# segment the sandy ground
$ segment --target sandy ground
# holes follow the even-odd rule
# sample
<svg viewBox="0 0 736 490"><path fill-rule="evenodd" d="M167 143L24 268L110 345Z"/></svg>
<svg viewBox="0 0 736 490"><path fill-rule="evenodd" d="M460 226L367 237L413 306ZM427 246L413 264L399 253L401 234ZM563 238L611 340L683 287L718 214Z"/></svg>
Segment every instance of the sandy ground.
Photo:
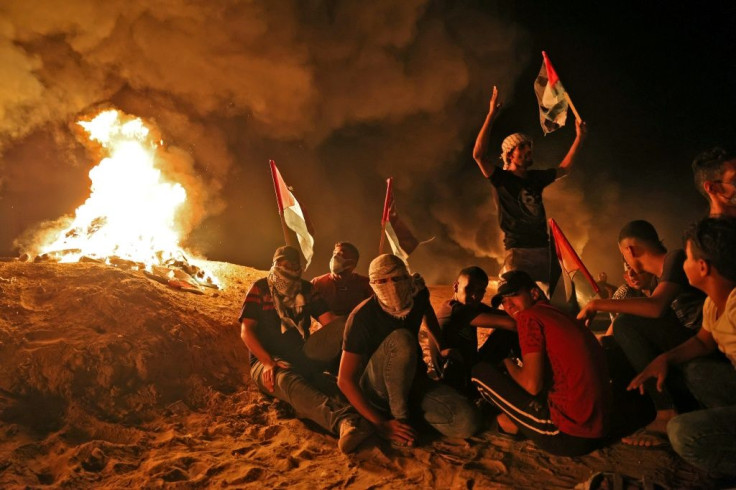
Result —
<svg viewBox="0 0 736 490"><path fill-rule="evenodd" d="M197 488L220 487L249 488L571 488L597 471L617 471L654 481L668 488L710 488L714 484L667 449L641 450L617 444L581 458L552 457L538 450L529 442L509 442L486 431L468 440L450 440L426 434L421 448L397 449L377 439L370 440L356 453L347 457L337 451L335 438L297 419L287 406L261 395L249 382L247 353L240 339L237 318L245 291L264 273L245 267L209 261L206 265L226 286L222 291L207 289L205 296L186 293L148 279L139 271L125 271L98 264L43 264L0 262L0 488ZM434 304L450 297L450 287L432 287Z"/></svg>

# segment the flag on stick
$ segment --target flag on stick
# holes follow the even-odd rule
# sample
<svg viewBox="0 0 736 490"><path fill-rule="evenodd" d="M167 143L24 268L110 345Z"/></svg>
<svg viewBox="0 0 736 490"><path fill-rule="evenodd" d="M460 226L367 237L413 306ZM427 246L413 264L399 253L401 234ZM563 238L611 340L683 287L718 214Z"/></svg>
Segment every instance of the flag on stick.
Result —
<svg viewBox="0 0 736 490"><path fill-rule="evenodd" d="M302 252L306 260L305 270L309 265L313 256L314 238L313 239L314 231L312 225L303 209L289 188L284 181L274 161L270 159L270 166L276 194L279 211L283 224L295 232ZM289 240L284 229L286 243L288 244Z"/></svg>
<svg viewBox="0 0 736 490"><path fill-rule="evenodd" d="M562 272L565 272L562 275L565 286L566 298L569 303L577 299L573 297L576 290L591 298L600 292L600 288L575 251L555 221L551 217L548 221L551 238L551 244L554 244L554 250L558 265L556 278L551 273L549 295L552 296L556 285ZM588 293L584 294L587 289Z"/></svg>
<svg viewBox="0 0 736 490"><path fill-rule="evenodd" d="M577 118L579 118L561 82L546 53L542 51L543 61L539 74L534 83L534 88L538 101L540 116L540 123L545 134L549 133L556 130L565 125L567 116L568 105L572 108Z"/></svg>
<svg viewBox="0 0 736 490"><path fill-rule="evenodd" d="M408 261L408 256L413 252L420 243L406 226L399 218L397 213L392 191L392 178L388 178L386 195L381 223L387 239L394 255L401 257L404 261ZM384 234L382 232L379 253L383 253Z"/></svg>

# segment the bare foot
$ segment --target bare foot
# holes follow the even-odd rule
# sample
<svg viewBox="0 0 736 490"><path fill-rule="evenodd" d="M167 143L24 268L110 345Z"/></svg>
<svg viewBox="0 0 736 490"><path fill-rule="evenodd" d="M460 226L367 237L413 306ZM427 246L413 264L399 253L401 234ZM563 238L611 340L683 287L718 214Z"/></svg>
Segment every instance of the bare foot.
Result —
<svg viewBox="0 0 736 490"><path fill-rule="evenodd" d="M666 432L667 422L677 414L674 410L663 410L658 412L655 420L645 427L638 430L632 434L622 439L623 444L641 447L649 447L651 448L664 446L670 444Z"/></svg>

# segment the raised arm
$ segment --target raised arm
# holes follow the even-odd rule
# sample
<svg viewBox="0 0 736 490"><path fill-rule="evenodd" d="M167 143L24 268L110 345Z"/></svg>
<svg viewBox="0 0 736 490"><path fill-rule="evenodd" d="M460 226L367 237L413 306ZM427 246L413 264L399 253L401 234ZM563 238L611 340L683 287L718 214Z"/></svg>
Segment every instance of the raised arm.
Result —
<svg viewBox="0 0 736 490"><path fill-rule="evenodd" d="M494 85L488 113L482 127L477 137L473 153L473 157L483 174L486 178L490 177L496 167L493 162L493 159L488 158L487 153L488 155L489 138L492 125L495 120L502 105L498 100L498 89Z"/></svg>
<svg viewBox="0 0 736 490"><path fill-rule="evenodd" d="M583 121L576 118L576 136L568 152L558 167L557 172L557 178L563 177L569 173L571 168L575 161L578 151L587 135L587 124Z"/></svg>

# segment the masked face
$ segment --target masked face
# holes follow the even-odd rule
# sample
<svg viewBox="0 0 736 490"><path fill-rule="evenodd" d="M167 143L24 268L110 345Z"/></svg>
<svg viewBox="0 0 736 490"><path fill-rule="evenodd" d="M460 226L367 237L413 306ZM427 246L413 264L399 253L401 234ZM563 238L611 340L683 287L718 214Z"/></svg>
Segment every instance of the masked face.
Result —
<svg viewBox="0 0 736 490"><path fill-rule="evenodd" d="M384 310L390 314L397 317L405 316L410 311L413 304L413 285L411 277L405 271L392 276L379 278L371 280L371 286L379 302Z"/></svg>
<svg viewBox="0 0 736 490"><path fill-rule="evenodd" d="M300 291L301 283L301 268L292 263L287 261L279 260L272 267L269 272L268 281L275 289L279 294L287 298L293 298Z"/></svg>
<svg viewBox="0 0 736 490"><path fill-rule="evenodd" d="M337 275L352 271L355 267L357 263L357 258L353 256L354 254L349 250L344 250L342 246L338 245L334 249L332 257L330 261L330 270L332 274Z"/></svg>

